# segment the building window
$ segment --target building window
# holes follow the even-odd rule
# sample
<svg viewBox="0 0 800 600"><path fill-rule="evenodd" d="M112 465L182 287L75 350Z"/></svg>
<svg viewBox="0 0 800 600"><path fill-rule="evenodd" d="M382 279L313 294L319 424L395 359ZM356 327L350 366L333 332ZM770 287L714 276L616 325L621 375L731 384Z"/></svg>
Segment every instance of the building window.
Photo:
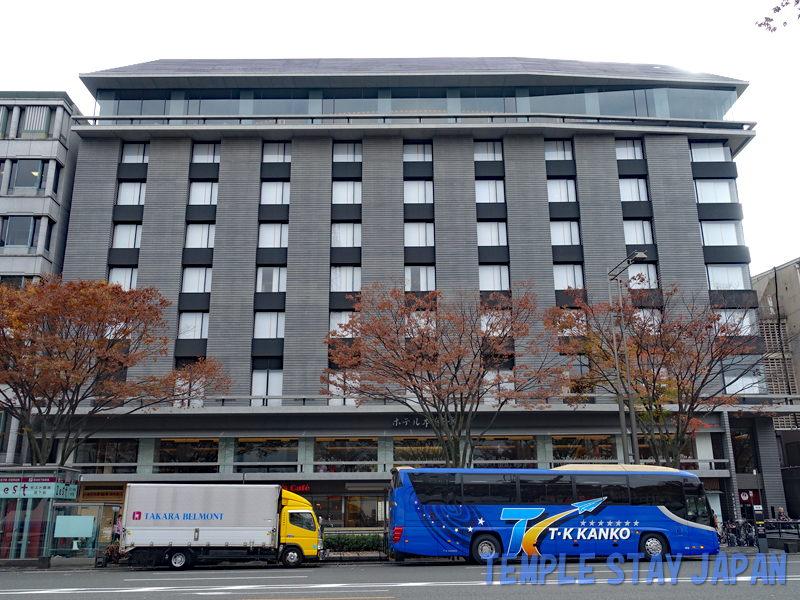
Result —
<svg viewBox="0 0 800 600"><path fill-rule="evenodd" d="M212 268L208 267L187 267L183 269L182 293L211 293L212 272Z"/></svg>
<svg viewBox="0 0 800 600"><path fill-rule="evenodd" d="M692 162L730 162L732 159L730 149L721 142L714 142L710 143L690 143Z"/></svg>
<svg viewBox="0 0 800 600"><path fill-rule="evenodd" d="M476 203L505 203L504 180L475 180L476 199Z"/></svg>
<svg viewBox="0 0 800 600"><path fill-rule="evenodd" d="M583 288L583 270L581 264L559 264L553 266L555 290L565 290L570 288L579 289Z"/></svg>
<svg viewBox="0 0 800 600"><path fill-rule="evenodd" d="M11 216L2 218L2 223L0 226L0 247L36 247L38 238L38 234L40 219L32 216Z"/></svg>
<svg viewBox="0 0 800 600"><path fill-rule="evenodd" d="M344 439L324 438L316 438L314 444L314 454L315 472L373 472L377 470L378 450L378 443L377 438L348 438ZM357 526L361 517L361 511L355 511L354 519L345 519L345 524L351 526ZM346 464L348 463L372 463L370 464Z"/></svg>
<svg viewBox="0 0 800 600"><path fill-rule="evenodd" d="M473 460L483 468L502 468L506 467L521 468L537 468L536 462L537 452L536 439L532 436L514 436L512 437L486 437L475 441L475 447L473 453ZM508 464L508 461L521 461L523 460L533 461L528 464ZM491 461L486 463L482 461Z"/></svg>
<svg viewBox="0 0 800 600"><path fill-rule="evenodd" d="M219 439L158 439L155 443L155 462L160 463L218 463ZM177 465L175 466L156 466L153 471L160 473L201 473L218 472L218 465L197 466Z"/></svg>
<svg viewBox="0 0 800 600"><path fill-rule="evenodd" d="M138 460L139 439L128 440L120 439L90 439L83 442L76 450L74 463L78 464L99 466L88 469L84 466L81 470L85 473L92 472L99 474L106 473L135 473ZM102 466L106 464L114 464L116 463L127 463L132 465L128 467L110 466Z"/></svg>
<svg viewBox="0 0 800 600"><path fill-rule="evenodd" d="M188 224L186 230L186 248L214 248L215 224Z"/></svg>
<svg viewBox="0 0 800 600"><path fill-rule="evenodd" d="M434 224L422 222L406 222L404 225L404 246L409 247L431 247L435 245L434 232Z"/></svg>
<svg viewBox="0 0 800 600"><path fill-rule="evenodd" d="M262 162L267 163L291 163L291 143L273 143L264 143L262 158Z"/></svg>
<svg viewBox="0 0 800 600"><path fill-rule="evenodd" d="M362 204L362 183L359 181L334 181L332 184L332 204Z"/></svg>
<svg viewBox="0 0 800 600"><path fill-rule="evenodd" d="M45 238L44 251L46 252L50 252L52 237L55 225L55 223L49 219L47 219L47 229Z"/></svg>
<svg viewBox="0 0 800 600"><path fill-rule="evenodd" d="M545 142L545 160L573 160L572 144L571 140L550 140Z"/></svg>
<svg viewBox="0 0 800 600"><path fill-rule="evenodd" d="M393 437L394 455L394 463L416 468L428 466L436 466L437 462L443 460L443 454L441 443L435 438L419 438ZM434 464L425 464L430 462ZM409 421L413 423L413 419Z"/></svg>
<svg viewBox="0 0 800 600"><path fill-rule="evenodd" d="M748 428L742 428L740 429L731 429L731 440L733 448L734 460L734 465L737 473L746 474L752 474L758 467L755 438L752 429Z"/></svg>
<svg viewBox="0 0 800 600"><path fill-rule="evenodd" d="M405 291L422 292L432 291L436 289L435 278L435 266L405 266Z"/></svg>
<svg viewBox="0 0 800 600"><path fill-rule="evenodd" d="M616 444L615 437L611 435L598 435L594 436L578 436L574 437L552 436L553 460L567 462L575 460L616 460Z"/></svg>
<svg viewBox="0 0 800 600"><path fill-rule="evenodd" d="M282 388L283 380L283 372L279 369L260 369L252 371L251 390L251 395L263 397L272 396L281 396L283 392Z"/></svg>
<svg viewBox="0 0 800 600"><path fill-rule="evenodd" d="M757 335L758 329L754 311L745 309L714 309L714 313L719 316L718 325L731 328L735 328L735 333L742 336Z"/></svg>
<svg viewBox="0 0 800 600"><path fill-rule="evenodd" d="M731 395L750 394L757 394L761 392L761 384L762 378L759 371L751 371L745 374L740 370L731 369L724 371L725 390L727 394Z"/></svg>
<svg viewBox="0 0 800 600"><path fill-rule="evenodd" d="M477 225L477 232L478 246L508 246L506 222L479 222Z"/></svg>
<svg viewBox="0 0 800 600"><path fill-rule="evenodd" d="M209 313L205 312L180 312L178 339L207 339L208 335L208 325Z"/></svg>
<svg viewBox="0 0 800 600"><path fill-rule="evenodd" d="M118 224L114 226L112 248L122 248L129 249L140 248L142 225L138 224Z"/></svg>
<svg viewBox="0 0 800 600"><path fill-rule="evenodd" d="M286 181L270 181L261 183L261 196L260 203L266 205L288 205L290 202L290 182Z"/></svg>
<svg viewBox="0 0 800 600"><path fill-rule="evenodd" d="M362 162L362 143L333 143L333 162Z"/></svg>
<svg viewBox="0 0 800 600"><path fill-rule="evenodd" d="M330 311L330 324L329 329L338 333L340 325L344 326L348 324L355 314L355 311Z"/></svg>
<svg viewBox="0 0 800 600"><path fill-rule="evenodd" d="M298 438L290 438L271 439L266 438L237 438L234 462L241 463L295 463L271 466L237 466L237 472L297 472L298 450Z"/></svg>
<svg viewBox="0 0 800 600"><path fill-rule="evenodd" d="M508 265L479 265L479 287L481 291L497 291L508 290L510 286Z"/></svg>
<svg viewBox="0 0 800 600"><path fill-rule="evenodd" d="M193 182L190 184L189 205L217 205L218 187L218 182Z"/></svg>
<svg viewBox="0 0 800 600"><path fill-rule="evenodd" d="M652 228L650 221L642 220L625 220L624 225L625 241L627 245L647 244L648 245L653 243Z"/></svg>
<svg viewBox="0 0 800 600"><path fill-rule="evenodd" d="M333 223L331 226L331 247L361 248L361 231L362 227L360 223Z"/></svg>
<svg viewBox="0 0 800 600"><path fill-rule="evenodd" d="M581 245L579 229L579 223L576 221L555 221L550 223L551 233L551 244L554 246L560 246Z"/></svg>
<svg viewBox="0 0 800 600"><path fill-rule="evenodd" d="M646 179L639 179L635 178L631 179L625 178L627 179L620 179L619 183L621 200L624 202L635 201L640 201L644 202L648 201L647 184Z"/></svg>
<svg viewBox="0 0 800 600"><path fill-rule="evenodd" d="M643 159L642 144L641 140L636 139L632 140L618 140L616 142L616 154L617 160L639 160Z"/></svg>
<svg viewBox="0 0 800 600"><path fill-rule="evenodd" d="M732 246L739 245L736 222L727 221L705 221L701 223L701 228L703 239L703 244L707 246Z"/></svg>
<svg viewBox="0 0 800 600"><path fill-rule="evenodd" d="M145 205L146 184L145 182L121 182L118 187L117 205Z"/></svg>
<svg viewBox="0 0 800 600"><path fill-rule="evenodd" d="M47 161L28 159L24 159L12 162L11 178L9 187L13 189L35 189L41 191L45 189L49 162Z"/></svg>
<svg viewBox="0 0 800 600"><path fill-rule="evenodd" d="M123 144L122 153L122 163L138 163L140 164L149 162L149 144L145 143L135 144L128 143Z"/></svg>
<svg viewBox="0 0 800 600"><path fill-rule="evenodd" d="M220 163L220 155L221 143L196 143L193 145L192 162L195 163Z"/></svg>
<svg viewBox="0 0 800 600"><path fill-rule="evenodd" d="M552 179L547 180L548 198L548 202L576 202L576 191L575 180L569 179Z"/></svg>
<svg viewBox="0 0 800 600"><path fill-rule="evenodd" d="M257 270L257 287L256 291L261 293L282 292L286 292L286 267L259 267Z"/></svg>
<svg viewBox="0 0 800 600"><path fill-rule="evenodd" d="M696 199L698 203L729 203L736 202L735 197L732 193L732 188L734 184L734 180L712 180L695 180Z"/></svg>
<svg viewBox="0 0 800 600"><path fill-rule="evenodd" d="M361 266L348 266L346 267L331 267L331 292L355 292L360 291L361 283Z"/></svg>
<svg viewBox="0 0 800 600"><path fill-rule="evenodd" d="M658 282L656 265L651 263L637 263L629 266L628 270L629 286L634 289L654 289L658 287Z"/></svg>
<svg viewBox="0 0 800 600"><path fill-rule="evenodd" d="M112 285L116 284L120 285L125 292L136 288L136 285L138 273L138 268L134 267L133 268L127 267L125 268L116 267L109 269L108 283Z"/></svg>
<svg viewBox="0 0 800 600"><path fill-rule="evenodd" d="M44 106L28 106L21 111L18 138L24 133L37 133L47 135L49 134L51 113L50 107Z"/></svg>
<svg viewBox="0 0 800 600"><path fill-rule="evenodd" d="M404 181L404 204L433 204L433 181L414 180L412 181Z"/></svg>
<svg viewBox="0 0 800 600"><path fill-rule="evenodd" d="M474 144L474 161L503 161L503 150L501 141L484 141L480 142L476 141Z"/></svg>
<svg viewBox="0 0 800 600"><path fill-rule="evenodd" d="M285 324L285 312L255 312L254 338L259 339L280 339L284 338Z"/></svg>
<svg viewBox="0 0 800 600"><path fill-rule="evenodd" d="M259 235L258 248L284 248L288 247L288 224L282 223L262 223L259 227Z"/></svg>
<svg viewBox="0 0 800 600"><path fill-rule="evenodd" d="M744 270L741 265L707 265L708 278L709 282L709 289L714 290L741 290L746 289L750 286L745 286L745 279Z"/></svg>
<svg viewBox="0 0 800 600"><path fill-rule="evenodd" d="M403 149L403 162L432 162L432 144L404 144Z"/></svg>

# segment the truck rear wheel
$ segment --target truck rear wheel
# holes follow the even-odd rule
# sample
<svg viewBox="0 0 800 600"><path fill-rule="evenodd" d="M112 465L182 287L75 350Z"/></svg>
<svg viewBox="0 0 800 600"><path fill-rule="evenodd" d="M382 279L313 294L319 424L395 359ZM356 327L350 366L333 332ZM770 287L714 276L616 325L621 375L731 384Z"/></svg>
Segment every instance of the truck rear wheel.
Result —
<svg viewBox="0 0 800 600"><path fill-rule="evenodd" d="M175 570L182 570L190 567L193 562L193 556L188 550L182 549L176 549L170 551L168 554L167 560L169 568Z"/></svg>
<svg viewBox="0 0 800 600"><path fill-rule="evenodd" d="M300 566L304 559L302 551L297 547L292 546L286 549L282 554L281 561L284 566L288 568L292 568Z"/></svg>

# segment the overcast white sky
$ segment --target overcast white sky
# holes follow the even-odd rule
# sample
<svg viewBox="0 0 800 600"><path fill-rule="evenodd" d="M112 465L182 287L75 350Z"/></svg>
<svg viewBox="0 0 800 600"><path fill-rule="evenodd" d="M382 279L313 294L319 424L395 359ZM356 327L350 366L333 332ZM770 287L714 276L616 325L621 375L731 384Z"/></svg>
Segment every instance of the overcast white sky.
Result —
<svg viewBox="0 0 800 600"><path fill-rule="evenodd" d="M499 1L475 3L408 0L402 2L306 0L302 2L266 0L257 3L238 0L198 2L140 0L136 2L40 0L36 2L8 2L3 5L3 33L0 39L0 54L4 59L0 88L7 90L66 90L85 115L94 112L93 100L80 81L77 74L165 58L254 58L504 56L667 64L692 71L712 73L749 81L750 86L733 108L736 120L757 121L757 136L737 158L739 195L744 209L746 242L752 253L751 273L756 274L800 256L800 186L789 184L799 167L800 119L796 114L800 92L797 61L800 48L800 23L791 23L785 30L771 35L753 25L779 0L607 0L551 0Z"/></svg>

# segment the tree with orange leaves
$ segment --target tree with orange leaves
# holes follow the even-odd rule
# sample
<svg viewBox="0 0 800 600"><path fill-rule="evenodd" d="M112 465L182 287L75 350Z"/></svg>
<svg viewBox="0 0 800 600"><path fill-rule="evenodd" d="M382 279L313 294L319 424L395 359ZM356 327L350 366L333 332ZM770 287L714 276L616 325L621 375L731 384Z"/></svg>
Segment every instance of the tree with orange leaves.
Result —
<svg viewBox="0 0 800 600"><path fill-rule="evenodd" d="M215 360L200 361L160 376L130 376L129 370L166 355L169 336L161 314L169 304L154 288L128 290L100 281L61 282L58 278L46 278L21 289L0 285L0 409L16 420L28 443L28 456L31 464L45 465L59 440L63 441L57 461L62 465L77 447L100 429L107 419L126 415L160 405L190 405L210 393L225 391L229 380ZM98 428L98 417L105 417Z"/></svg>
<svg viewBox="0 0 800 600"><path fill-rule="evenodd" d="M634 400L637 424L647 443L655 463L678 468L681 460L681 451L692 439L696 431L705 426L703 416L717 409L737 404L739 393L755 386L752 379L760 364L760 352L745 311L726 311L711 306L708 302L685 297L675 287L663 291L660 308L641 308L652 304L652 297L647 290L638 289L635 278L629 284L620 307L618 298L612 303L589 304L576 294L576 310L550 309L547 319L548 328L559 336L561 352L588 365L588 371L572 379L572 390L578 397L590 394L614 394L625 399L630 392ZM628 347L623 346L623 327Z"/></svg>
<svg viewBox="0 0 800 600"><path fill-rule="evenodd" d="M388 401L403 405L426 419L442 450L441 459L450 467L468 467L471 463L474 445L493 424L499 411L509 404L529 408L544 407L546 399L558 393L562 359L553 352L546 333L535 328L541 319L533 294L522 285L509 292L496 292L480 298L477 291L446 299L436 290L422 295L406 294L402 287L393 287L386 283L377 283L359 292L351 319L325 338L332 367L325 370L321 378L324 395L354 398L358 405L368 401ZM472 430L476 416L482 407L492 413L482 430L475 435Z"/></svg>

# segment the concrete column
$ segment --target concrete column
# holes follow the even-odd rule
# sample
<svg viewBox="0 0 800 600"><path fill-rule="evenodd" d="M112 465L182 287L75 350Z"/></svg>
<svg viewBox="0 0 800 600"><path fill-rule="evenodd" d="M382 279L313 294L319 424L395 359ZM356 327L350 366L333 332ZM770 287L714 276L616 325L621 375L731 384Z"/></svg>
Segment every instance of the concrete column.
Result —
<svg viewBox="0 0 800 600"><path fill-rule="evenodd" d="M63 127L63 123L64 117L65 112L63 107L59 106L56 110L55 118L52 130L52 137L57 140L61 140L61 132Z"/></svg>
<svg viewBox="0 0 800 600"><path fill-rule="evenodd" d="M310 437L300 437L298 440L298 462L301 463L300 472L309 473L313 473L314 469L312 464L301 464L304 463L309 463L313 462L313 450L314 438Z"/></svg>
<svg viewBox="0 0 800 600"><path fill-rule="evenodd" d="M9 427L8 441L5 460L5 463L10 464L14 464L15 455L15 451L17 443L19 422L17 418L12 418Z"/></svg>
<svg viewBox="0 0 800 600"><path fill-rule="evenodd" d="M36 241L36 251L37 255L43 254L45 250L44 250L47 232L48 224L49 220L48 217L40 217L40 224L38 234L38 238Z"/></svg>
<svg viewBox="0 0 800 600"><path fill-rule="evenodd" d="M21 110L19 106L14 106L12 113L11 118L8 135L9 138L16 138L19 127L19 125Z"/></svg>
<svg viewBox="0 0 800 600"><path fill-rule="evenodd" d="M8 194L9 185L10 185L12 162L10 159L5 159L2 179L0 182L0 195L4 195Z"/></svg>
<svg viewBox="0 0 800 600"><path fill-rule="evenodd" d="M53 191L55 180L57 165L56 160L50 159L48 165L48 172L45 187L45 195L48 196L53 195Z"/></svg>
<svg viewBox="0 0 800 600"><path fill-rule="evenodd" d="M713 453L713 448L710 433L697 433L695 437L698 463L698 467L701 471L711 467L714 458Z"/></svg>
<svg viewBox="0 0 800 600"><path fill-rule="evenodd" d="M724 452L724 456L729 462L728 466L730 474L728 481L728 489L723 502L727 509L727 514L732 515L733 519L737 521L741 519L741 511L738 498L738 484L731 436L731 432L728 414L725 410L720 413L720 422L723 428Z"/></svg>
<svg viewBox="0 0 800 600"><path fill-rule="evenodd" d="M218 462L221 463L219 468L219 473L235 473L235 466L232 464L223 465L222 463L233 463L235 454L236 442L236 438L219 438L218 457Z"/></svg>
<svg viewBox="0 0 800 600"><path fill-rule="evenodd" d="M390 472L393 464L393 437L378 437L377 443L378 461L378 465L377 470L380 472Z"/></svg>
<svg viewBox="0 0 800 600"><path fill-rule="evenodd" d="M137 474L153 474L153 466L148 463L153 463L155 458L155 440L151 438L144 438L139 440L139 444L137 460L139 464L137 467Z"/></svg>
<svg viewBox="0 0 800 600"><path fill-rule="evenodd" d="M779 451L772 418L768 417L755 417L755 424L756 444L763 484L763 495L761 499L765 518L771 518L778 513L778 507L786 508L786 500L780 464Z"/></svg>
<svg viewBox="0 0 800 600"><path fill-rule="evenodd" d="M624 455L624 450L621 435L614 435L615 442L616 446L616 454L618 462Z"/></svg>
<svg viewBox="0 0 800 600"><path fill-rule="evenodd" d="M553 460L553 455L552 438L548 435L541 435L537 436L537 461L549 461L547 462L539 462L537 468L542 469L551 468L553 465L549 462Z"/></svg>

